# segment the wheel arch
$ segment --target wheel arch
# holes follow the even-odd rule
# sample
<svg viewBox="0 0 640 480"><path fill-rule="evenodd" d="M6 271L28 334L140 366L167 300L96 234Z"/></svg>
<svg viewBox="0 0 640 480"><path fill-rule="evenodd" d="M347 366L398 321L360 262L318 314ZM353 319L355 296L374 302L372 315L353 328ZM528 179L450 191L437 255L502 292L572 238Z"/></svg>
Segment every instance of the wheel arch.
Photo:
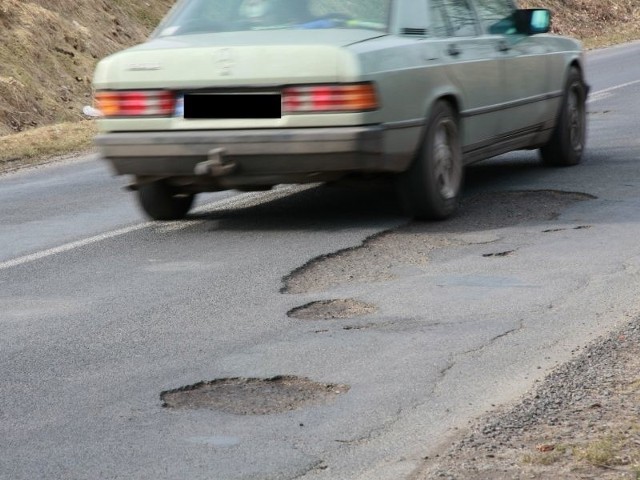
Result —
<svg viewBox="0 0 640 480"><path fill-rule="evenodd" d="M452 93L445 93L436 97L432 102L427 117L428 118L433 107L433 106L439 102L444 102L449 104L449 105L454 111L456 115L456 118L459 122L460 118L461 107L460 100L456 94Z"/></svg>
<svg viewBox="0 0 640 480"><path fill-rule="evenodd" d="M414 161L420 149L427 131L429 120L436 105L440 102L445 102L451 107L455 114L456 120L461 138L462 138L461 110L461 102L458 96L452 92L439 92L429 98L424 107L425 111L423 124L418 138L413 150L411 161L412 163Z"/></svg>
<svg viewBox="0 0 640 480"><path fill-rule="evenodd" d="M463 137L463 126L461 120L461 113L462 109L461 100L457 94L453 92L444 92L434 96L429 105L425 114L425 120L423 130L420 137L420 143L422 142L428 126L428 121L432 114L434 108L439 102L443 102L449 105L453 110L458 127L461 140Z"/></svg>
<svg viewBox="0 0 640 480"><path fill-rule="evenodd" d="M563 85L565 84L570 72L574 69L577 70L584 82L585 80L585 76L586 72L585 71L584 58L583 54L577 54L571 56L567 61L565 70L564 75L564 81Z"/></svg>
<svg viewBox="0 0 640 480"><path fill-rule="evenodd" d="M569 64L568 69L569 71L572 67L579 71L582 76L584 76L584 69L582 63L577 59L573 59Z"/></svg>

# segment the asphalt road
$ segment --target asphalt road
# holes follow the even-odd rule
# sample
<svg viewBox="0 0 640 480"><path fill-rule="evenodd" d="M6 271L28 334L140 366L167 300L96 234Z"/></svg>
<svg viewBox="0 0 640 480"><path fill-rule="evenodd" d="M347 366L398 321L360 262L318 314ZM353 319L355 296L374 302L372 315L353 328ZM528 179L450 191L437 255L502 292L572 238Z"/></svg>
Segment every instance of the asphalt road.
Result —
<svg viewBox="0 0 640 480"><path fill-rule="evenodd" d="M223 194L204 197L197 212L185 223L145 222L107 169L91 158L0 177L0 373L0 479L302 479L406 479L420 469L421 461L459 434L471 418L516 399L577 348L638 314L640 304L636 295L640 271L640 209L637 120L640 85L640 44L593 52L588 57L588 79L591 84L589 146L584 163L576 168L545 169L532 151L504 156L470 168L465 197L482 200L497 192L526 191L582 192L594 198L565 206L555 217L512 215L498 227L487 220L496 211L481 212L465 230L446 222L430 226L428 234L454 241L430 253L425 264L392 265L392 276L368 282L338 282L327 288L295 294L280 293L286 277L315 258L333 263L333 272L356 266L335 252L351 252L372 236L408 224L385 187L356 188L290 187L263 194ZM163 409L160 393L199 382L240 377L266 379L282 374L349 387L329 400L282 412L244 415L218 409ZM299 321L286 313L315 300L356 299L375 306L378 310L361 318ZM380 238L382 252L407 248L402 234ZM261 393L248 389L231 397L237 404L259 400ZM366 257L357 268L379 265L386 257ZM514 255L485 257L510 250Z"/></svg>

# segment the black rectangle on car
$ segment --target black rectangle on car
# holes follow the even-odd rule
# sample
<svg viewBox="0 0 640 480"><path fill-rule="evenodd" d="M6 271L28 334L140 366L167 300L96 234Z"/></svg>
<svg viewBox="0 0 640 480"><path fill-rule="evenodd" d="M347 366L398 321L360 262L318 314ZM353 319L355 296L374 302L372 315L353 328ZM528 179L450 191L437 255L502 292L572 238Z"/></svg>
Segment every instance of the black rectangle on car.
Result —
<svg viewBox="0 0 640 480"><path fill-rule="evenodd" d="M187 93L184 97L184 118L189 119L244 119L281 118L281 94L228 94L206 93Z"/></svg>

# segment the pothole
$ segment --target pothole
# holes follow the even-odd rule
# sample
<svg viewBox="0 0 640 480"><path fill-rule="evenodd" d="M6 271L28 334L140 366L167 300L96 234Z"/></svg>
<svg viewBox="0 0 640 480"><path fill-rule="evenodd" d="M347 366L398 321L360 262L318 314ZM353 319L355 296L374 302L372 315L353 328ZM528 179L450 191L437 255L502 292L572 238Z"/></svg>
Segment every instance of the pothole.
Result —
<svg viewBox="0 0 640 480"><path fill-rule="evenodd" d="M164 391L160 395L164 407L176 409L209 409L237 415L267 415L287 412L301 408L305 406L329 403L339 396L348 392L350 387L342 384L330 384L314 382L307 378L291 376L277 376L272 378L263 379L255 378L232 378L218 379L207 382L201 382L174 390Z"/></svg>
<svg viewBox="0 0 640 480"><path fill-rule="evenodd" d="M416 222L371 236L360 245L317 257L283 277L282 293L295 294L324 291L344 284L384 282L392 281L401 275L401 268L408 266L426 267L434 251L495 240L495 230L525 223L540 222L546 223L557 219L564 209L578 202L596 199L587 193L546 190L528 191L488 192L462 198L460 212L445 222Z"/></svg>
<svg viewBox="0 0 640 480"><path fill-rule="evenodd" d="M288 317L304 320L315 320L346 319L371 314L377 312L377 307L354 299L338 299L334 300L329 300L312 302L303 306L294 308L287 313Z"/></svg>

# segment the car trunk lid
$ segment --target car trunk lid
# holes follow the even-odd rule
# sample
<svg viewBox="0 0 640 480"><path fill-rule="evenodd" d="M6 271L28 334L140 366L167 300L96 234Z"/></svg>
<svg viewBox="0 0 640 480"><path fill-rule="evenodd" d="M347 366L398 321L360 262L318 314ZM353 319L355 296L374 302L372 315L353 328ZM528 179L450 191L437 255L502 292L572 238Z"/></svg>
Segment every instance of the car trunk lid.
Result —
<svg viewBox="0 0 640 480"><path fill-rule="evenodd" d="M244 32L190 35L160 38L109 57L99 64L94 80L94 87L98 89L125 89L148 88L188 89L226 87L267 86L310 83L354 81L358 75L359 70L354 58L347 50L342 47L380 36L379 32L360 30L294 31L276 31Z"/></svg>

